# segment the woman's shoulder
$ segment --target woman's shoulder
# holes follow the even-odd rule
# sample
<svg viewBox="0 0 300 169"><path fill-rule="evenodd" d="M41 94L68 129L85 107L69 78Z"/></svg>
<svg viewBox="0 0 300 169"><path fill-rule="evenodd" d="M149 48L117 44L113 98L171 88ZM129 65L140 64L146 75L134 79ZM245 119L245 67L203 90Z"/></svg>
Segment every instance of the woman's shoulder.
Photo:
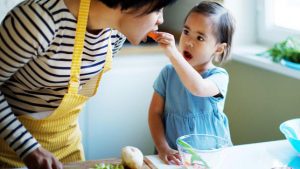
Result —
<svg viewBox="0 0 300 169"><path fill-rule="evenodd" d="M24 12L31 12L26 10L31 10L32 12L37 11L42 12L37 14L43 15L44 12L48 13L53 15L55 11L60 10L68 10L63 1L64 0L25 0L21 2L12 9L12 11L16 10L20 10Z"/></svg>
<svg viewBox="0 0 300 169"><path fill-rule="evenodd" d="M14 7L10 12L9 10L7 17L11 17L15 19L15 20L19 22L23 22L24 20L24 24L28 23L33 25L42 26L47 25L47 27L52 28L54 27L55 21L54 17L57 6L60 6L60 8L64 8L63 7L61 3L60 0L25 0L20 3Z"/></svg>
<svg viewBox="0 0 300 169"><path fill-rule="evenodd" d="M53 16L53 10L58 4L61 0L25 0L17 5L7 13L6 17L2 20L1 30L9 30L10 34L14 34L15 37L19 36L22 41L18 44L26 46L27 45L32 46L35 50L39 50L41 52L45 51L48 48L56 34L57 26L55 20Z"/></svg>
<svg viewBox="0 0 300 169"><path fill-rule="evenodd" d="M122 33L115 29L112 29L112 36L114 36L122 38L126 38Z"/></svg>
<svg viewBox="0 0 300 169"><path fill-rule="evenodd" d="M122 33L115 29L112 29L112 32L111 37L113 40L113 42L122 43L123 44L126 39L125 35L122 34Z"/></svg>

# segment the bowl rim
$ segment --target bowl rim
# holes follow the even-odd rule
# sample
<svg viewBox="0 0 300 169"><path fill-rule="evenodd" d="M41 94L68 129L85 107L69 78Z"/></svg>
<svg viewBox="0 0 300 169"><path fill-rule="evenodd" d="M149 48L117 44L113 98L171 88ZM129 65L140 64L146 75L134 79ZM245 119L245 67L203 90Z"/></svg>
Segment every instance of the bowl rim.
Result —
<svg viewBox="0 0 300 169"><path fill-rule="evenodd" d="M291 121L295 121L300 120L300 118L292 118L294 119L290 119L283 122L281 124L287 123Z"/></svg>
<svg viewBox="0 0 300 169"><path fill-rule="evenodd" d="M186 135L181 136L176 139L176 145L179 146L181 145L178 144L178 140L181 139L182 139L193 136L207 136L220 139L221 140L227 143L226 146L223 146L220 148L208 150L201 150L194 148L191 149L197 152L204 153L211 153L215 152L220 151L226 148L231 147L230 141L228 139L218 136L210 134L188 134Z"/></svg>
<svg viewBox="0 0 300 169"><path fill-rule="evenodd" d="M283 135L284 135L286 139L291 139L297 141L299 141L299 139L294 139L296 138L286 136L283 131L283 127L287 125L289 123L293 121L298 121L298 119L300 123L300 118L293 118L295 119L290 119L283 122L279 125L279 129Z"/></svg>

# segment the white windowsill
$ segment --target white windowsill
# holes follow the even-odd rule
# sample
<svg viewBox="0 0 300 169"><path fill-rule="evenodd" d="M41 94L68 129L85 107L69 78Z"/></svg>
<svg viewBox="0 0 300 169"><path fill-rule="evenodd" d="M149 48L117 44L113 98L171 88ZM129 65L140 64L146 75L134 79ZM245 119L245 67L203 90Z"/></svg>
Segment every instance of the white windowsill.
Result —
<svg viewBox="0 0 300 169"><path fill-rule="evenodd" d="M277 73L300 80L300 71L289 68L277 63L275 63L269 59L256 56L257 53L260 53L265 51L269 48L263 46L257 45L246 45L248 46L243 46L235 47L232 52L232 59L236 61L254 66L260 68Z"/></svg>
<svg viewBox="0 0 300 169"><path fill-rule="evenodd" d="M253 66L273 72L289 77L293 78L298 79L300 80L300 71L296 70L283 66L268 59L261 57L255 55L259 53L266 51L268 48L265 46L254 44L253 45L239 46L234 47L232 53L232 59L235 61ZM138 46L124 45L126 46L122 49L118 55L124 56L133 55L131 54L138 55L144 55L148 53L155 54L163 54L163 52L161 48L156 45L144 45Z"/></svg>

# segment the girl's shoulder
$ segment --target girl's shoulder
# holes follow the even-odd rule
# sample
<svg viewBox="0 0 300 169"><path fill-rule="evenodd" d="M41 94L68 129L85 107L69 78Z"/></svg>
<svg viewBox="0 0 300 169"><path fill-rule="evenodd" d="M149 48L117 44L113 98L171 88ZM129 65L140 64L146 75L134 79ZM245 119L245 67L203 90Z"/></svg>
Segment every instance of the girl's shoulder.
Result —
<svg viewBox="0 0 300 169"><path fill-rule="evenodd" d="M167 64L167 66L166 64L162 70L167 71L175 71L175 69L172 64Z"/></svg>
<svg viewBox="0 0 300 169"><path fill-rule="evenodd" d="M227 70L221 67L215 67L210 69L209 69L202 74L204 74L208 76L210 76L216 74L220 74L220 73L228 76L228 72L226 71Z"/></svg>
<svg viewBox="0 0 300 169"><path fill-rule="evenodd" d="M162 68L161 73L168 74L176 73L175 69L172 64L168 64L166 65Z"/></svg>

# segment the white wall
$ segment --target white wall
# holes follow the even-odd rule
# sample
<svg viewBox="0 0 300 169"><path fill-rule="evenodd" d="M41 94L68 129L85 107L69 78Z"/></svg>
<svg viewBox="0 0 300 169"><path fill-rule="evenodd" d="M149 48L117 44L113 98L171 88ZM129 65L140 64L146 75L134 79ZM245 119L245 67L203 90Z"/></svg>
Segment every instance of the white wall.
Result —
<svg viewBox="0 0 300 169"><path fill-rule="evenodd" d="M0 0L0 22L2 21L8 11L14 7L16 5L22 1L24 0Z"/></svg>
<svg viewBox="0 0 300 169"><path fill-rule="evenodd" d="M153 90L152 85L154 80L162 68L168 61L166 57L162 55L143 54L145 55L139 55L117 56L113 63L113 69L109 72L105 74L102 81L97 95L90 100L81 114L80 123L83 134L83 140L87 159L98 159L102 158L115 157L119 156L121 148L124 146L129 145L135 146L141 149L144 154L153 154L154 150L154 146L151 138L147 120L149 103L151 99Z"/></svg>
<svg viewBox="0 0 300 169"><path fill-rule="evenodd" d="M164 24L160 27L166 29L167 29L173 32L181 32L184 21L184 19L190 9L194 6L200 2L200 0L179 0L174 4L164 9Z"/></svg>
<svg viewBox="0 0 300 169"><path fill-rule="evenodd" d="M256 29L257 27L256 22L256 0L224 0L224 6L230 10L236 20L236 32L234 36L234 46L241 45L245 45L249 44L256 43L257 36ZM179 0L172 6L166 8L164 13L165 23L160 28L166 29L172 32L181 32L184 19L189 10L195 5L202 0Z"/></svg>

